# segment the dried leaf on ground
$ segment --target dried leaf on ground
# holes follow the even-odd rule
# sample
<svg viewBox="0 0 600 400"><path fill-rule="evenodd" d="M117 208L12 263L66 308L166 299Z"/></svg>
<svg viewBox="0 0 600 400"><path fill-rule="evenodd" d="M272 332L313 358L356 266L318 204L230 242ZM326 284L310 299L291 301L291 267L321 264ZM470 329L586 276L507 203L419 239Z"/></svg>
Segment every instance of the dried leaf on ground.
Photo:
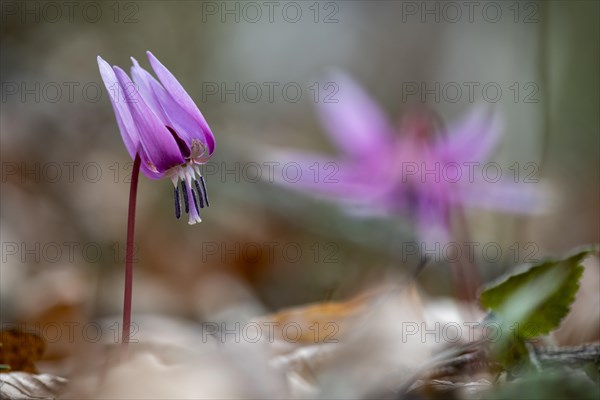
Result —
<svg viewBox="0 0 600 400"><path fill-rule="evenodd" d="M421 341L420 335L409 337L403 334L404 323L420 326L425 323L422 303L415 286L410 284L395 286L385 285L366 292L345 302L330 302L296 307L256 319L264 324L271 323L275 326L271 349L274 356L271 360L271 365L284 372L293 397L325 397L344 398L354 394L367 394L374 388L385 386L392 382L391 377L409 377L415 367L430 357L433 343Z"/></svg>
<svg viewBox="0 0 600 400"><path fill-rule="evenodd" d="M24 372L13 372L6 374L0 374L0 398L7 400L40 399L55 399L61 392L67 383L66 379L52 375L46 374L41 374L37 375Z"/></svg>
<svg viewBox="0 0 600 400"><path fill-rule="evenodd" d="M8 365L11 371L23 371L33 373L38 373L34 363L42 357L45 349L45 342L40 336L30 333L15 329L5 329L0 331L0 364Z"/></svg>

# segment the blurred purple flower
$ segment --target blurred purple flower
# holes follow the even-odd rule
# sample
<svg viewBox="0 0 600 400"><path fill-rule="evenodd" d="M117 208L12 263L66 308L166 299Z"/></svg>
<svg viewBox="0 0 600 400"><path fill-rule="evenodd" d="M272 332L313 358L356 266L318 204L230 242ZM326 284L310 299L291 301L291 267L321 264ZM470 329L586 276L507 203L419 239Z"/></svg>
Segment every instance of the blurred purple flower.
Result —
<svg viewBox="0 0 600 400"><path fill-rule="evenodd" d="M150 179L170 178L174 185L175 207L177 219L181 216L179 183L181 180L181 188L185 209L189 214L189 223L194 224L201 221L198 209L209 205L205 183L198 166L207 162L215 149L215 139L204 117L189 95L167 68L156 59L152 53L147 52L149 61L160 82L144 69L132 58L133 66L131 70L132 81L119 66L112 67L98 55L98 63L101 76L107 88L124 143L133 160L139 155L141 159L141 171Z"/></svg>
<svg viewBox="0 0 600 400"><path fill-rule="evenodd" d="M532 186L503 181L492 182L479 178L475 168L485 162L498 143L502 130L500 118L482 107L477 105L461 120L447 128L432 113L421 110L407 114L401 122L398 135L378 105L349 77L339 74L333 78L339 87L338 103L320 103L318 109L320 118L331 140L342 153L335 161L326 156L291 150L273 149L268 156L270 160L279 161L282 166L293 162L300 166L302 173L298 179L285 176L285 168L275 175L275 182L297 190L308 191L343 203L351 213L361 215L407 213L414 222L419 237L426 243L447 243L451 230L451 209L456 206L480 207L511 213L532 213L540 210L539 193ZM330 171L333 166L336 173L324 177L323 171ZM317 169L321 170L320 177L313 172Z"/></svg>

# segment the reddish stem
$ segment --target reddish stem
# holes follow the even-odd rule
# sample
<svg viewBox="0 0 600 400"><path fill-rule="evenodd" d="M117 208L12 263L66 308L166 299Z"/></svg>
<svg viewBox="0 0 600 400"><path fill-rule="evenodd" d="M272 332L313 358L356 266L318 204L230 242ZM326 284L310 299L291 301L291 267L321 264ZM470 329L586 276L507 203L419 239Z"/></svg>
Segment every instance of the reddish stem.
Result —
<svg viewBox="0 0 600 400"><path fill-rule="evenodd" d="M141 160L139 154L136 154L133 166L130 187L127 231L126 254L125 287L124 292L123 319L122 341L123 353L123 358L126 359L128 350L128 346L130 339L131 313L132 303L133 264L134 260L134 237L135 223L136 203L138 182Z"/></svg>

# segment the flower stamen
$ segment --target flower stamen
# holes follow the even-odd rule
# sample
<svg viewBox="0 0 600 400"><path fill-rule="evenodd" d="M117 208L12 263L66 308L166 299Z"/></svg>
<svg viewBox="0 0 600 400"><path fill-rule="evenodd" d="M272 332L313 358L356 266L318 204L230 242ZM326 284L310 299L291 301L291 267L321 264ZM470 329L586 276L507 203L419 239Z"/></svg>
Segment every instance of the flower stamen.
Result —
<svg viewBox="0 0 600 400"><path fill-rule="evenodd" d="M181 213L180 198L179 194L179 190L178 186L175 186L174 189L174 198L175 210L175 214L177 219L180 219Z"/></svg>
<svg viewBox="0 0 600 400"><path fill-rule="evenodd" d="M190 187L191 193L191 194L194 204L196 211L196 212L200 213L199 212L198 202L196 198L196 194Z"/></svg>
<svg viewBox="0 0 600 400"><path fill-rule="evenodd" d="M181 184L182 192L182 196L184 200L184 207L185 213L188 213L189 215L189 206L188 193L188 189L185 180L182 179Z"/></svg>
<svg viewBox="0 0 600 400"><path fill-rule="evenodd" d="M208 199L206 186L204 178L200 174L200 182L202 187L202 191L204 196L204 200L206 204L207 207L209 207L209 201Z"/></svg>
<svg viewBox="0 0 600 400"><path fill-rule="evenodd" d="M184 177L183 178L185 181L186 193L189 197L188 199L188 203L194 203L194 208L190 208L189 213L189 220L188 222L190 225L201 222L197 200L195 194L193 190L192 182L195 178L195 173L193 167L186 165L184 168L183 173Z"/></svg>
<svg viewBox="0 0 600 400"><path fill-rule="evenodd" d="M199 183L198 180L194 179L194 183L196 190L198 194L198 198L200 203L200 208L204 208L205 204L204 203L204 195Z"/></svg>
<svg viewBox="0 0 600 400"><path fill-rule="evenodd" d="M176 217L179 219L181 215L181 202L180 198L183 197L184 209L185 213L189 214L189 224L193 224L201 222L200 213L200 209L208 205L208 201L206 193L206 185L201 175L198 167L189 162L170 168L168 176L170 176L174 186L175 210ZM197 179L197 174L201 178Z"/></svg>

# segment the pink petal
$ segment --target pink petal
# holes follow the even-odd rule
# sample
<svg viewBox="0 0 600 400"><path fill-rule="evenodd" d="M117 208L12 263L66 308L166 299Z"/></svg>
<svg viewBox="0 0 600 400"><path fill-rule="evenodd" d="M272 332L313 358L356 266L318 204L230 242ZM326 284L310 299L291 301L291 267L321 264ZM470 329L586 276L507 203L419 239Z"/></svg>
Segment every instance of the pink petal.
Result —
<svg viewBox="0 0 600 400"><path fill-rule="evenodd" d="M199 139L208 147L205 133L202 128L195 119L180 106L169 94L160 83L153 79L149 83L151 87L153 95L159 103L169 126L173 128L179 137L191 148L193 139Z"/></svg>
<svg viewBox="0 0 600 400"><path fill-rule="evenodd" d="M192 117L176 103L159 82L148 72L139 65L136 60L132 58L134 65L131 70L133 79L137 85L142 96L148 105L162 121L164 125L170 126L185 143L191 148L193 139L198 138L205 142L205 138L203 130Z"/></svg>
<svg viewBox="0 0 600 400"><path fill-rule="evenodd" d="M126 95L125 101L131 113L140 138L140 142L145 154L157 170L163 172L176 165L182 164L184 160L174 138L162 122L145 102L133 83L122 69L118 67L113 67L115 73Z"/></svg>
<svg viewBox="0 0 600 400"><path fill-rule="evenodd" d="M442 162L456 162L460 164L467 162L483 162L488 159L494 149L497 145L502 133L503 125L499 116L493 113L484 106L476 106L460 121L451 125L448 130L445 137L440 139L434 146L433 151Z"/></svg>
<svg viewBox="0 0 600 400"><path fill-rule="evenodd" d="M164 125L169 125L170 122L158 100L155 96L152 86L155 84L159 85L155 78L143 68L139 64L132 56L131 58L133 65L130 72L133 80L136 85L139 92L146 103L159 118L160 118Z"/></svg>
<svg viewBox="0 0 600 400"><path fill-rule="evenodd" d="M204 117L189 95L173 75L149 50L147 54L152 67L166 91L173 101L198 124L205 140L205 143L211 155L215 147L215 139Z"/></svg>
<svg viewBox="0 0 600 400"><path fill-rule="evenodd" d="M274 164L273 173L269 176L262 174L274 183L296 190L319 197L325 197L345 203L367 203L385 195L391 188L393 182L388 181L386 176L379 176L363 169L357 168L354 162L350 161L333 159L319 155L297 151L285 150L270 150L267 159Z"/></svg>
<svg viewBox="0 0 600 400"><path fill-rule="evenodd" d="M392 141L393 130L385 115L379 107L361 87L346 75L339 73L333 75L331 80L340 91L332 95L332 99L338 102L320 102L318 106L319 115L328 133L335 144L350 156L363 157L375 154L386 149Z"/></svg>
<svg viewBox="0 0 600 400"><path fill-rule="evenodd" d="M135 158L139 145L139 137L132 117L128 107L124 100L124 94L120 84L113 70L107 62L98 55L97 59L101 76L106 87L116 118L123 141L127 150L132 158Z"/></svg>

